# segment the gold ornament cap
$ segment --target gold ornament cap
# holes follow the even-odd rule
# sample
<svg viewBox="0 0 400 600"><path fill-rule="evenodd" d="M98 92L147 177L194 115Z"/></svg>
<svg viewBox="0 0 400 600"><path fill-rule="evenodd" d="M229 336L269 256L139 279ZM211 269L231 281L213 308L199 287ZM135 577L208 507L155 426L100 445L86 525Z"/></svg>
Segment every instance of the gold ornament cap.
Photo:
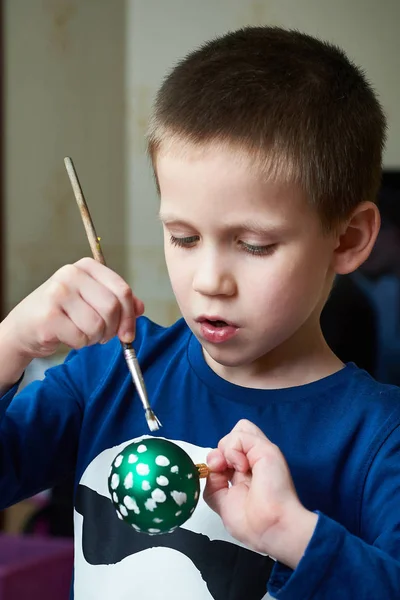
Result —
<svg viewBox="0 0 400 600"><path fill-rule="evenodd" d="M208 466L204 463L200 463L195 465L198 471L200 480L201 479L203 478L207 478L210 473L210 470Z"/></svg>

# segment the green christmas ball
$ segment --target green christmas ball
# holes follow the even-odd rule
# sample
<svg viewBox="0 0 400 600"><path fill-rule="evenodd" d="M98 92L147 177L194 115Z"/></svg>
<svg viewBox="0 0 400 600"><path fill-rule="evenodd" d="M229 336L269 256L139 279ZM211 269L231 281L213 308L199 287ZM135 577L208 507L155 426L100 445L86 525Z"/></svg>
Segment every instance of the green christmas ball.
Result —
<svg viewBox="0 0 400 600"><path fill-rule="evenodd" d="M153 535L171 532L190 518L198 502L200 492L199 471L188 454L177 445L162 438L148 438L130 444L119 453L112 462L108 483L109 492L118 517L132 526L136 531Z"/></svg>

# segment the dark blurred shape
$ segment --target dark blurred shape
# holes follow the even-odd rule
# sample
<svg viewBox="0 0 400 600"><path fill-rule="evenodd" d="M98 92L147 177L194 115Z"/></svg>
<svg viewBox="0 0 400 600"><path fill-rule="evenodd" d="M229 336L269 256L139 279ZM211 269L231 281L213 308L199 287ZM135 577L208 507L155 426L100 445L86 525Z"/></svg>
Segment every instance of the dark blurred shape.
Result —
<svg viewBox="0 0 400 600"><path fill-rule="evenodd" d="M382 226L374 248L369 258L355 274L338 277L321 317L321 326L326 339L331 348L343 362L354 362L360 367L365 369L380 381L400 385L400 171L384 171L379 196L379 204L382 220Z"/></svg>
<svg viewBox="0 0 400 600"><path fill-rule="evenodd" d="M73 538L73 500L74 478L71 476L53 488L50 493L48 502L31 515L24 525L22 533L27 534L44 534L52 537Z"/></svg>
<svg viewBox="0 0 400 600"><path fill-rule="evenodd" d="M373 375L376 365L377 345L376 316L374 308L367 295L351 277L345 276L338 276L321 316L321 327L328 344L335 353L344 363L353 362Z"/></svg>
<svg viewBox="0 0 400 600"><path fill-rule="evenodd" d="M358 270L368 278L373 280L381 277L387 275L395 276L400 278L400 171L389 171L383 173L381 188L379 195L379 206L382 220L381 229L374 248L368 260Z"/></svg>

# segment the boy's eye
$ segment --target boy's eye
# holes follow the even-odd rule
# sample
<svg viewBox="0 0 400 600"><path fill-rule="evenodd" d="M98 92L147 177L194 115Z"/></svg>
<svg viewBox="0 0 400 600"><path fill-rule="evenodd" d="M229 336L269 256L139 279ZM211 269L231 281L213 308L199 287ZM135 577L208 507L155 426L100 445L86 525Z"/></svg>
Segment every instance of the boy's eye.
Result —
<svg viewBox="0 0 400 600"><path fill-rule="evenodd" d="M262 245L254 245L241 241L238 242L238 243L242 250L250 254L259 256L263 256L271 254L274 251L276 244ZM177 237L171 234L170 235L170 243L174 246L185 248L190 248L194 246L199 240L199 236L197 235L181 237Z"/></svg>
<svg viewBox="0 0 400 600"><path fill-rule="evenodd" d="M195 243L199 240L199 236L193 235L195 236L180 237L178 238L171 234L170 237L170 243L175 246L182 247L186 247L186 248L194 246Z"/></svg>
<svg viewBox="0 0 400 600"><path fill-rule="evenodd" d="M246 252L250 254L259 256L263 256L271 254L274 250L277 244L261 245L261 246L249 244L240 240L239 242L240 247Z"/></svg>

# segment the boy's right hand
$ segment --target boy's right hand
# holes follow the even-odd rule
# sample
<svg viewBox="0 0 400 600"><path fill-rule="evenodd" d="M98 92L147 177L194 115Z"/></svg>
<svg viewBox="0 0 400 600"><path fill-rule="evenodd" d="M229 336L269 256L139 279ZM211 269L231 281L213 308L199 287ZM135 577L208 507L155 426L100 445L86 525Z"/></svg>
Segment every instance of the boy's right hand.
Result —
<svg viewBox="0 0 400 600"><path fill-rule="evenodd" d="M143 303L135 297L130 287L118 274L91 258L84 258L73 264L62 267L48 280L17 305L0 325L0 348L6 349L1 341L7 341L7 347L21 358L21 365L25 358L28 362L36 357L45 357L54 353L61 343L75 349L101 342L105 342L116 335L124 342L134 341L136 318L145 312Z"/></svg>

